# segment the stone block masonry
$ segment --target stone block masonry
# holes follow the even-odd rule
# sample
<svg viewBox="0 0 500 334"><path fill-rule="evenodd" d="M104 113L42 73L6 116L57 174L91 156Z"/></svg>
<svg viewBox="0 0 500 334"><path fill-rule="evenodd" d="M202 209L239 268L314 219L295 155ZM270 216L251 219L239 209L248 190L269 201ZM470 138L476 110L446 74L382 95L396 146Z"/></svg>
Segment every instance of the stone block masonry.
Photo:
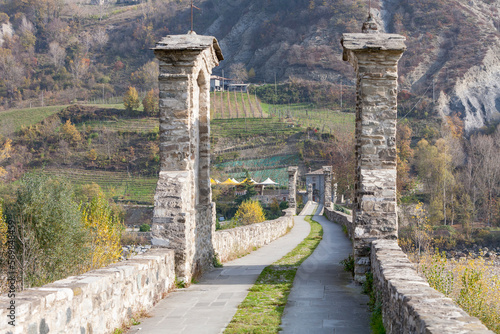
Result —
<svg viewBox="0 0 500 334"><path fill-rule="evenodd" d="M289 182L288 185L289 194L288 198L289 206L290 209L293 209L293 214L296 214L297 205L296 194L297 177L298 171L298 167L296 166L289 166L288 169Z"/></svg>
<svg viewBox="0 0 500 334"><path fill-rule="evenodd" d="M275 220L238 227L231 229L216 231L214 235L213 242L214 248L219 260L225 262L244 255L273 241L286 234L293 226L293 221L294 209L285 209L286 215Z"/></svg>
<svg viewBox="0 0 500 334"><path fill-rule="evenodd" d="M324 199L323 197L324 208L332 208L333 203L332 202L332 166L323 166L324 182Z"/></svg>
<svg viewBox="0 0 500 334"><path fill-rule="evenodd" d="M342 40L344 61L349 61L356 71L357 85L355 136L356 176L353 215L353 250L355 262L355 280L361 282L365 280L365 275L370 269L370 244L375 239L397 239L396 186L396 135L397 113L397 64L405 48L405 37L394 34L378 33L376 24L370 16L363 28L364 33L344 34Z"/></svg>
<svg viewBox="0 0 500 334"><path fill-rule="evenodd" d="M175 286L174 251L166 249L153 249L147 253L113 265L78 276L70 277L36 288L28 289L17 294L15 298L16 312L16 327L7 324L8 307L11 299L4 295L0 297L0 333L11 334L41 333L102 334L112 333L114 329L121 327L123 323L129 321L135 313L148 310L167 294Z"/></svg>
<svg viewBox="0 0 500 334"><path fill-rule="evenodd" d="M155 205L153 216L152 241L153 245L175 249L176 274L179 280L189 283L193 277L198 276L211 265L213 256L212 235L215 226L214 205L211 200L210 173L210 77L213 67L218 65L223 58L217 40L210 36L198 36L193 31L186 35L167 36L155 46L154 52L159 61L160 72L159 76L160 138L160 174L154 199Z"/></svg>
<svg viewBox="0 0 500 334"><path fill-rule="evenodd" d="M460 308L449 298L430 287L426 281L418 275L413 265L394 240L377 240L372 243L371 260L372 271L374 280L374 290L377 291L382 301L382 310L384 326L388 334L454 334L458 333L467 334L493 334L476 318L470 316Z"/></svg>

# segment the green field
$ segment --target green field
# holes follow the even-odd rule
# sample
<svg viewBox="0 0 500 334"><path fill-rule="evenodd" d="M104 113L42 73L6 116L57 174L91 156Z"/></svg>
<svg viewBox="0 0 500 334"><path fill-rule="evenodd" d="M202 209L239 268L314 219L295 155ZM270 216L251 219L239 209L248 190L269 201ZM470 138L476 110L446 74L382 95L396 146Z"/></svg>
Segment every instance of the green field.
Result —
<svg viewBox="0 0 500 334"><path fill-rule="evenodd" d="M119 202L133 202L141 204L152 204L158 178L156 177L147 177L133 176L129 175L125 172L111 172L96 170L64 169L50 168L43 171L44 174L57 177L64 177L74 184L80 185L87 184L94 182L98 184L108 196L112 197Z"/></svg>
<svg viewBox="0 0 500 334"><path fill-rule="evenodd" d="M32 108L20 109L15 109L4 111L0 111L0 134L7 135L19 130L23 126L27 126L35 124L54 114L58 112L66 107L65 105L61 106L53 106Z"/></svg>

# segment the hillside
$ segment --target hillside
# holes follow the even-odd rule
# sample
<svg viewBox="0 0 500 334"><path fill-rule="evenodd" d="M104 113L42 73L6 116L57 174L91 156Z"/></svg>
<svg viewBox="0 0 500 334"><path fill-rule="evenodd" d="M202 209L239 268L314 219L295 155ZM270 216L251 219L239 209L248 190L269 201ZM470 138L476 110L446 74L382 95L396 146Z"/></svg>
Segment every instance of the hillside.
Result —
<svg viewBox="0 0 500 334"><path fill-rule="evenodd" d="M0 107L7 108L69 103L75 100L108 99L121 96L130 84L144 92L156 87L157 71L150 48L164 35L186 33L190 27L190 11L187 2L158 0L136 5L118 5L112 0L101 6L90 5L90 1L58 0L7 0L0 3ZM438 0L434 1L372 0L373 10L383 30L406 35L408 48L400 63L400 88L408 94L399 101L408 105L408 117L425 118L432 115L458 113L465 121L466 130L471 130L495 123L499 117L500 101L500 70L498 58L500 19L498 15L500 0ZM249 81L257 83L305 80L327 85L342 82L346 88L353 85L353 72L350 66L341 60L341 33L358 31L367 15L367 1L357 0L274 0L197 0L194 21L196 33L216 36L226 58L213 73L232 77L235 64L243 64ZM329 86L330 94L339 94L338 86Z"/></svg>
<svg viewBox="0 0 500 334"><path fill-rule="evenodd" d="M24 109L0 112L0 123L7 125L0 128L0 148L4 147L8 135L12 141L12 150L0 162L6 173L2 177L6 182L0 188L0 198L10 195L15 188L15 183L25 172L35 172L68 179L75 185L97 183L115 202L152 205L159 169L159 127L157 115L146 114L142 109L128 113L121 104L104 105L77 105ZM221 180L231 177L243 179L248 171L255 180L262 181L269 177L286 187L288 180L287 167L292 165L317 168L331 161L330 149L322 149L329 154L318 154L318 150L339 140L343 132L353 133L353 115L302 104L269 106L247 93L230 93L230 99L223 99L217 108L228 110L230 105L242 112L218 114L213 102L211 129L212 176ZM255 115L250 112L250 104L254 111L263 110ZM212 99L219 96L213 93Z"/></svg>

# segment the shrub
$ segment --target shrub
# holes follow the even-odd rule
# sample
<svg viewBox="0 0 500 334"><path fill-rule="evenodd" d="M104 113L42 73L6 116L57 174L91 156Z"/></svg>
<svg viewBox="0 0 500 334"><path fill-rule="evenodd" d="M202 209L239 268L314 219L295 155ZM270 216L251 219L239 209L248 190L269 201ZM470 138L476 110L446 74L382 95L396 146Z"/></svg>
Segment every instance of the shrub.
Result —
<svg viewBox="0 0 500 334"><path fill-rule="evenodd" d="M89 239L90 256L88 260L87 269L92 270L108 265L118 260L121 255L121 246L120 241L123 225L104 196L102 191L92 198L92 200L81 207L82 213L82 221L88 234Z"/></svg>
<svg viewBox="0 0 500 334"><path fill-rule="evenodd" d="M447 260L445 254L436 252L434 255L426 253L420 260L419 265L430 286L441 292L452 299L470 315L478 317L487 327L497 333L500 333L500 289L498 283L499 278L494 268L494 263L487 262L482 258L457 261L453 260Z"/></svg>
<svg viewBox="0 0 500 334"><path fill-rule="evenodd" d="M87 234L81 221L81 214L73 198L73 191L69 184L62 180L55 180L44 176L28 174L21 181L16 200L5 207L7 223L13 225L17 235L15 253L19 265L21 288L42 285L81 272L89 253Z"/></svg>
<svg viewBox="0 0 500 334"><path fill-rule="evenodd" d="M62 125L61 130L62 133L66 140L67 140L72 143L77 143L81 142L82 138L80 133L77 128L73 125L69 119L68 119L65 124Z"/></svg>
<svg viewBox="0 0 500 334"><path fill-rule="evenodd" d="M148 224L142 224L139 229L140 232L149 232L151 230L151 226Z"/></svg>
<svg viewBox="0 0 500 334"><path fill-rule="evenodd" d="M247 200L240 204L238 209L234 218L239 223L243 225L247 225L261 222L265 220L265 218L262 207L258 201L251 200Z"/></svg>

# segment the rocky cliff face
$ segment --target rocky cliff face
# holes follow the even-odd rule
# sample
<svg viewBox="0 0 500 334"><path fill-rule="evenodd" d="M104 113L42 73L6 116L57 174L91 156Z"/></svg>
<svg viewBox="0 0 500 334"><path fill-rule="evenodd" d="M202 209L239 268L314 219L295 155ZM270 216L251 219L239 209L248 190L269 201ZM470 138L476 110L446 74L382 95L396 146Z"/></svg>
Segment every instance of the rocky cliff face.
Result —
<svg viewBox="0 0 500 334"><path fill-rule="evenodd" d="M498 121L500 117L500 65L498 53L500 49L499 36L500 20L498 14L500 0L438 0L429 4L411 3L405 0L382 0L380 4L382 11L383 25L390 32L402 33L408 36L408 51L402 59L401 70L403 77L401 85L415 93L434 97L437 101L436 110L440 115L459 114L464 121L466 130L470 131Z"/></svg>
<svg viewBox="0 0 500 334"><path fill-rule="evenodd" d="M500 45L496 43L489 47L487 54L481 63L471 67L462 78L457 78L453 90L449 93L442 92L439 99L438 108L443 114L448 115L454 113L460 113L465 125L465 129L468 131L483 127L489 123L500 121L500 59L499 55L500 49Z"/></svg>

